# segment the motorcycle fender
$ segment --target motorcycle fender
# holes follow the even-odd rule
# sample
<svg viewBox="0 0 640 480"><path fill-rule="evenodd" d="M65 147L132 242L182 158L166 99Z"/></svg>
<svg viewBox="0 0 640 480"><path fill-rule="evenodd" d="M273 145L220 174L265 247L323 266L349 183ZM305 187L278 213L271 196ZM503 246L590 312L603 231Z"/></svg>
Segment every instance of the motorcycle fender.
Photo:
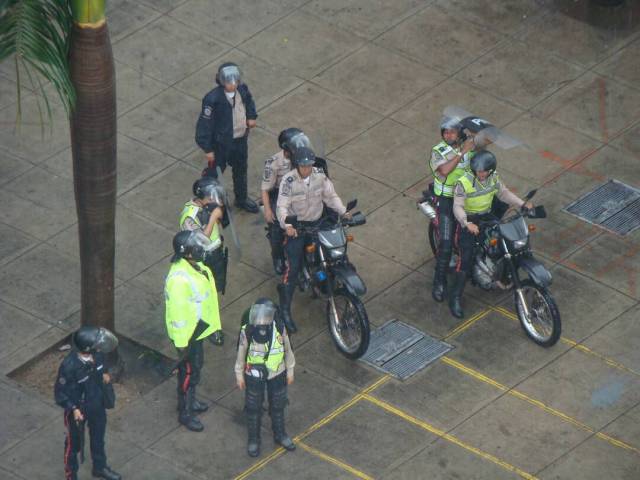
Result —
<svg viewBox="0 0 640 480"><path fill-rule="evenodd" d="M541 287L547 287L551 285L552 281L552 276L550 271L539 261L532 257L520 257L518 263L518 267L519 267L526 271L529 276L535 284Z"/></svg>
<svg viewBox="0 0 640 480"><path fill-rule="evenodd" d="M333 272L336 278L340 280L345 286L350 293L358 297L366 294L367 289L366 286L361 278L352 267L344 265L340 265L333 268Z"/></svg>

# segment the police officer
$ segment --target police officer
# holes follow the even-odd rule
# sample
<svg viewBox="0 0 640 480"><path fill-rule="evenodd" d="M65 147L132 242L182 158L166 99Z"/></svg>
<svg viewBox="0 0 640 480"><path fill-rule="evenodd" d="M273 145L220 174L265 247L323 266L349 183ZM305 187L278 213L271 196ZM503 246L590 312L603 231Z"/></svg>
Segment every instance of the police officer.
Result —
<svg viewBox="0 0 640 480"><path fill-rule="evenodd" d="M471 138L465 139L462 125L457 121L448 117L443 117L440 124L440 130L442 141L432 148L429 164L433 175L433 190L436 197L436 223L438 235L438 239L432 296L437 302L442 302L446 295L447 272L452 254L455 225L453 213L453 190L458 179L468 170L470 157L474 144Z"/></svg>
<svg viewBox="0 0 640 480"><path fill-rule="evenodd" d="M301 268L304 245L304 239L292 225L286 223L286 216L297 216L298 223L302 226L310 226L317 225L323 214L324 204L339 215L349 215L345 207L335 191L333 184L321 170L313 166L316 158L314 153L310 148L302 147L295 150L292 159L295 169L284 176L280 185L277 203L277 217L281 227L286 231L285 250L286 266L282 282L278 287L282 318L289 333L295 333L297 329L291 315L290 308L295 287L297 283Z"/></svg>
<svg viewBox="0 0 640 480"><path fill-rule="evenodd" d="M228 260L228 250L223 244L223 238L220 230L228 224L225 206L226 195L222 186L213 177L202 177L194 182L192 189L194 197L184 205L179 221L181 230L200 231L209 238L212 243L204 261L205 265L211 269L214 275L217 291L223 295L225 291ZM214 344L222 345L224 340L223 333L220 329L209 337Z"/></svg>
<svg viewBox="0 0 640 480"><path fill-rule="evenodd" d="M110 383L111 379L105 368L104 354L112 351L117 347L118 341L114 334L105 328L89 326L83 326L72 335L72 350L64 359L60 365L54 389L55 402L64 409L64 421L66 432L64 458L66 480L77 480L78 463L77 455L81 450L84 433L84 424L88 424L90 436L90 451L93 464L92 473L93 477L111 480L118 480L122 477L107 466L104 441L107 419L105 407L111 407L105 404L104 384Z"/></svg>
<svg viewBox="0 0 640 480"><path fill-rule="evenodd" d="M533 208L533 203L525 202L514 194L502 183L496 170L497 160L493 153L487 150L481 150L470 161L470 172L465 173L458 181L455 186L453 212L458 223L456 235L459 239L460 260L456 268L455 281L449 300L449 306L452 314L458 318L463 318L464 314L461 304L461 300L468 272L472 266L474 257L475 236L480 234L479 222L495 219L496 215L492 210L495 196L510 206L519 208L523 206L529 209Z"/></svg>
<svg viewBox="0 0 640 480"><path fill-rule="evenodd" d="M287 332L280 317L277 306L268 298L260 298L248 309L243 313L238 342L238 349L235 370L237 386L245 392L245 410L248 428L248 454L253 457L258 456L260 451L260 434L262 409L265 387L267 391L274 441L289 451L295 450L295 446L285 429L284 407L288 404L287 393L287 385L293 384L295 360Z"/></svg>
<svg viewBox="0 0 640 480"><path fill-rule="evenodd" d="M196 399L196 387L200 380L200 375L204 360L202 340L221 328L219 310L214 277L210 269L202 263L212 243L200 230L190 231L177 232L173 240L174 253L171 266L165 283L166 319L168 335L178 351L180 361L178 365L177 386L179 422L188 429L194 431L202 431L204 427L195 414L208 410L208 405Z"/></svg>
<svg viewBox="0 0 640 480"><path fill-rule="evenodd" d="M218 86L205 95L202 101L202 109L196 125L196 143L205 152L208 165L202 175L217 177L216 164L223 173L228 164L232 167L235 201L235 205L251 213L258 213L257 204L247 196L247 179L248 137L250 129L255 127L257 115L254 101L248 86L242 82L239 67L233 63L224 63L219 68L215 79Z"/></svg>

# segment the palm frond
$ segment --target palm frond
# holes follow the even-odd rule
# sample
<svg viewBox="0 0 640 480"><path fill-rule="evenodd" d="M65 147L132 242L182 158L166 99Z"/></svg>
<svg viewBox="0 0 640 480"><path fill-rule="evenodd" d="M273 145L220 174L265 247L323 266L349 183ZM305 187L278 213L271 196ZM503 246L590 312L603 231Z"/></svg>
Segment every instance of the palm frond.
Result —
<svg viewBox="0 0 640 480"><path fill-rule="evenodd" d="M21 71L25 73L33 90L39 91L38 106L42 121L42 109L39 103L43 99L49 120L51 120L51 111L45 90L42 86L42 80L52 83L68 115L75 105L75 90L71 80L68 62L69 39L72 26L72 17L68 0L0 0L0 62L15 55L16 74L18 94L17 114L20 120L23 80Z"/></svg>

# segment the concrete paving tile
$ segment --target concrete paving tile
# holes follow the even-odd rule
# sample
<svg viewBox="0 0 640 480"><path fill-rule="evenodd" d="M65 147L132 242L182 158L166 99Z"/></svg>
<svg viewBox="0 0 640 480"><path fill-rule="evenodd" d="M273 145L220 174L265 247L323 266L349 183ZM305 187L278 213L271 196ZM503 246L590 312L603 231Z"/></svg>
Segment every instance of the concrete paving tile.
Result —
<svg viewBox="0 0 640 480"><path fill-rule="evenodd" d="M16 446L4 453L0 458L0 464L12 471L18 472L28 478L35 480L48 480L52 478L62 478L64 474L64 465L63 461L65 430L62 410L58 409L59 421L54 421ZM112 432L107 421L106 446L106 452L109 465L117 471L119 466L141 453L141 449L123 437ZM79 472L80 478L86 478L90 475L91 463L88 445L85 452L86 458L85 463L81 465Z"/></svg>
<svg viewBox="0 0 640 480"><path fill-rule="evenodd" d="M192 151L195 146L194 138L196 122L201 108L199 101L174 89L169 89L156 96L146 103L130 111L119 119L119 131L156 149L174 156L180 158Z"/></svg>
<svg viewBox="0 0 640 480"><path fill-rule="evenodd" d="M640 306L637 305L627 311L583 342L588 347L597 352L640 372L640 351L638 350L636 340L640 334Z"/></svg>
<svg viewBox="0 0 640 480"><path fill-rule="evenodd" d="M470 82L482 89L523 108L531 107L583 73L583 69L552 56L548 51L540 47L513 41L497 48L478 61L469 65L456 75L458 79ZM530 67L536 64L536 68Z"/></svg>
<svg viewBox="0 0 640 480"><path fill-rule="evenodd" d="M233 478L256 461L244 453L246 445L246 428L240 421L221 408L212 408L200 417L206 429L197 435L200 445L206 445L206 451L214 453L209 455L205 454L199 449L193 449L194 433L184 428L180 428L172 432L151 447L150 451L170 461L173 465L181 470L206 478Z"/></svg>
<svg viewBox="0 0 640 480"><path fill-rule="evenodd" d="M34 167L32 163L27 160L19 158L5 151L0 150L0 185L8 183L12 180Z"/></svg>
<svg viewBox="0 0 640 480"><path fill-rule="evenodd" d="M458 13L452 13L436 5L430 5L385 33L377 41L382 45L408 55L427 65L450 75L472 62L497 45L504 37L493 29L489 30L462 19ZM456 34L451 36L451 27L456 24ZM476 41L481 37L482 41Z"/></svg>
<svg viewBox="0 0 640 480"><path fill-rule="evenodd" d="M0 384L0 390L3 400L0 410L0 416L3 426L0 432L0 451L4 452L22 440L51 422L58 414L62 420L61 410L40 400L29 393L22 391L14 385ZM18 404L24 413L17 415L15 409Z"/></svg>
<svg viewBox="0 0 640 480"><path fill-rule="evenodd" d="M0 82L0 109L13 104L17 101L17 84L11 80L3 78L2 82Z"/></svg>
<svg viewBox="0 0 640 480"><path fill-rule="evenodd" d="M604 432L628 443L635 446L640 445L640 405L635 406L603 429Z"/></svg>
<svg viewBox="0 0 640 480"><path fill-rule="evenodd" d="M566 351L569 347L561 342L550 348L543 348L535 344L526 336L519 323L505 317L496 312L492 312L461 333L447 341L458 347L449 354L450 357L488 376L505 385L510 386L523 380L539 369L552 361Z"/></svg>
<svg viewBox="0 0 640 480"><path fill-rule="evenodd" d="M321 18L297 11L267 28L241 45L240 49L271 64L287 66L293 73L303 78L309 79L317 74L324 68L355 50L362 44L362 40L350 33L335 27ZM308 49L308 45L315 45L314 52L311 56Z"/></svg>
<svg viewBox="0 0 640 480"><path fill-rule="evenodd" d="M545 120L550 120L604 142L640 120L640 92L619 83L612 79L589 72L536 106L533 113Z"/></svg>
<svg viewBox="0 0 640 480"><path fill-rule="evenodd" d="M0 338L0 357L5 357L9 355L22 347L34 338L42 334L51 327L48 323L36 318L29 314L12 306L5 302L0 302L0 316L3 320Z"/></svg>
<svg viewBox="0 0 640 480"><path fill-rule="evenodd" d="M343 29L369 39L378 36L400 20L413 14L429 3L425 0L402 0L394 2L387 2L383 0L370 1L366 0L357 0L346 5L338 0L323 1L315 0L305 5L302 10L316 15Z"/></svg>
<svg viewBox="0 0 640 480"><path fill-rule="evenodd" d="M602 428L640 402L640 377L608 365L597 357L575 350L571 350L520 384L518 390L568 415L597 430Z"/></svg>
<svg viewBox="0 0 640 480"><path fill-rule="evenodd" d="M0 473L2 474L2 478L6 480L20 480L25 477L19 477L15 475L9 471L4 469L5 468L0 468Z"/></svg>
<svg viewBox="0 0 640 480"><path fill-rule="evenodd" d="M594 67L594 70L601 74L612 77L621 82L637 88L640 83L640 74L638 68L638 59L640 55L640 40L636 40L606 60Z"/></svg>
<svg viewBox="0 0 640 480"><path fill-rule="evenodd" d="M262 107L266 106L302 84L304 80L297 77L284 66L273 65L253 56L248 55L240 50L233 49L180 82L175 87L180 90L191 95L195 98L200 99L210 90L216 86L215 78L219 65L225 62L230 61L239 65L244 83L248 85L254 98L259 114Z"/></svg>
<svg viewBox="0 0 640 480"><path fill-rule="evenodd" d="M442 362L438 361L409 379L403 382L392 380L379 387L372 395L392 404L413 416L427 422L440 429L449 430L494 400L501 395L501 391L466 374Z"/></svg>
<svg viewBox="0 0 640 480"><path fill-rule="evenodd" d="M288 454L282 455L250 475L252 479L261 480L269 480L275 478L304 478L310 480L323 480L329 478L337 480L347 480L358 478L345 471L338 467L307 452L300 447L297 450L294 454Z"/></svg>
<svg viewBox="0 0 640 480"><path fill-rule="evenodd" d="M403 191L415 184L420 176L430 174L427 164L426 156L431 146L425 138L393 120L385 119L331 154L332 159L344 166L388 185L398 191ZM389 168L392 161L393 168Z"/></svg>
<svg viewBox="0 0 640 480"><path fill-rule="evenodd" d="M611 145L617 148L622 152L622 156L628 159L632 165L637 165L640 160L640 140L639 136L640 128L640 123L630 129L626 132L610 142Z"/></svg>
<svg viewBox="0 0 640 480"><path fill-rule="evenodd" d="M547 6L542 2L535 0L509 0L498 2L494 2L490 0L437 0L435 3L455 15L505 34L512 34L528 26L541 16L547 13Z"/></svg>
<svg viewBox="0 0 640 480"><path fill-rule="evenodd" d="M52 324L63 319L78 309L80 300L80 273L79 262L70 259L49 246L41 245L32 250L29 255L23 256L4 266L0 270L0 282L4 287L0 293L1 299L26 311ZM61 283L60 279L66 280Z"/></svg>
<svg viewBox="0 0 640 480"><path fill-rule="evenodd" d="M574 268L583 273L618 290L619 291L636 299L640 299L640 291L637 287L640 282L640 257L638 253L640 249L640 243L624 239L605 232L586 246L566 259Z"/></svg>
<svg viewBox="0 0 640 480"><path fill-rule="evenodd" d="M237 45L253 36L291 12L288 6L274 0L265 0L260 3L260 8L256 8L256 3L251 0L242 0L238 1L228 0L219 1L214 4L206 0L189 0L170 12L169 16L176 18L207 36L211 36L216 39L227 44Z"/></svg>
<svg viewBox="0 0 640 480"><path fill-rule="evenodd" d="M141 480L195 480L203 477L197 477L174 466L174 462L162 458L147 452L143 452L129 461L121 467L118 471L124 478L133 478Z"/></svg>
<svg viewBox="0 0 640 480"><path fill-rule="evenodd" d="M171 10L183 4L187 0L141 0L141 4L142 3L163 13L166 13Z"/></svg>
<svg viewBox="0 0 640 480"><path fill-rule="evenodd" d="M214 40L209 36L204 36L186 26L182 23L167 16L163 16L114 45L114 56L118 61L126 64L157 80L161 81L167 84L172 84L186 77L211 61L211 57L220 56L229 47ZM169 57L172 61L168 62Z"/></svg>
<svg viewBox="0 0 640 480"><path fill-rule="evenodd" d="M572 451L557 460L539 473L538 477L543 480L561 480L575 478L580 478L586 480L596 480L605 477L621 480L635 480L638 476L638 458L636 453L617 448L592 437Z"/></svg>
<svg viewBox="0 0 640 480"><path fill-rule="evenodd" d="M236 382L234 368L237 352L237 335L240 327L234 328L230 323L224 324L225 338L224 346L218 346L214 345L208 341L204 341L204 353L205 363L201 375L201 381L198 387L198 394L217 402L236 388ZM171 382L175 385L175 377L172 377Z"/></svg>
<svg viewBox="0 0 640 480"><path fill-rule="evenodd" d="M3 240L0 245L0 265L7 263L26 252L35 246L38 242L36 239L15 228L3 223L0 223L0 236Z"/></svg>
<svg viewBox="0 0 640 480"><path fill-rule="evenodd" d="M56 322L56 326L50 327L42 333L25 342L21 347L8 355L0 358L0 372L4 375L9 375L17 369L41 354L46 352L54 345L68 337L69 332L62 328L61 322ZM29 390L29 386L24 388L25 393L29 392L30 395L45 401L51 401L51 399L43 399L36 391ZM79 320L75 325L79 325Z"/></svg>
<svg viewBox="0 0 640 480"><path fill-rule="evenodd" d="M166 89L166 85L121 62L116 62L116 82L117 86L116 95L118 116L122 116L127 112L151 98L157 95L162 91Z"/></svg>
<svg viewBox="0 0 640 480"><path fill-rule="evenodd" d="M565 422L561 422L537 408L516 398L507 395L500 398L456 428L450 433L463 441L479 448L529 473L538 471L588 438L589 433Z"/></svg>
<svg viewBox="0 0 640 480"><path fill-rule="evenodd" d="M367 45L334 65L317 76L312 80L327 89L341 94L384 115L391 113L418 96L422 92L435 86L446 78L443 74L425 67L417 63L381 47L373 45Z"/></svg>
<svg viewBox="0 0 640 480"><path fill-rule="evenodd" d="M408 323L433 336L443 337L459 325L462 321L452 316L446 302L438 303L431 298L431 282L432 272L428 278L417 272L409 275L366 304L370 320L377 325L381 325L387 321L395 318ZM466 318L470 318L487 307L467 294L463 301Z"/></svg>
<svg viewBox="0 0 640 480"><path fill-rule="evenodd" d="M381 117L372 111L359 106L352 102L311 84L304 84L268 107L261 117L261 121L267 129L276 135L282 130L293 125L298 125L308 132L320 134L324 140L325 152L330 153L335 149L341 146L379 121Z"/></svg>
<svg viewBox="0 0 640 480"><path fill-rule="evenodd" d="M145 5L141 2L130 0L117 0L106 3L106 16L111 40L114 44L119 40L129 35L160 16L159 12ZM119 82L117 87L120 88Z"/></svg>
<svg viewBox="0 0 640 480"><path fill-rule="evenodd" d="M422 477L428 470L430 479L437 480L461 479L470 480L482 480L490 478L495 480L520 479L520 476L501 467L445 440L440 439L384 476L384 480L410 480Z"/></svg>
<svg viewBox="0 0 640 480"><path fill-rule="evenodd" d="M308 444L341 460L346 462L370 475L378 475L388 467L404 458L409 458L434 440L434 435L419 427L366 401L361 401L343 413L329 424L311 434L306 440ZM403 442L396 441L398 437L403 438Z"/></svg>

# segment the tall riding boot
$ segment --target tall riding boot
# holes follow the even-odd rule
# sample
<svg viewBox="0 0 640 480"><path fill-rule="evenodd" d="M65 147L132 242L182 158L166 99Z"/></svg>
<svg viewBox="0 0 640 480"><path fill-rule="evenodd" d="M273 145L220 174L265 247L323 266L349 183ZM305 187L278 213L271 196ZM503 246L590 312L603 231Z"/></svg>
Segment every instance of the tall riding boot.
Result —
<svg viewBox="0 0 640 480"><path fill-rule="evenodd" d="M295 445L292 440L288 435L285 430L285 422L284 409L273 409L271 412L272 428L274 436L274 441L289 451L292 451L296 449Z"/></svg>
<svg viewBox="0 0 640 480"><path fill-rule="evenodd" d="M204 426L195 416L192 408L193 398L195 394L194 390L192 388L188 388L180 405L182 407L179 414L179 423L183 425L188 429L192 431L199 432L203 430Z"/></svg>
<svg viewBox="0 0 640 480"><path fill-rule="evenodd" d="M260 413L248 413L247 416L248 438L248 442L247 449L248 455L252 457L257 457L260 453L260 442L261 417Z"/></svg>
<svg viewBox="0 0 640 480"><path fill-rule="evenodd" d="M436 258L436 262L433 282L432 291L432 297L437 302L443 302L447 295L447 273L449 261L449 257L440 253Z"/></svg>
<svg viewBox="0 0 640 480"><path fill-rule="evenodd" d="M292 294L295 287L290 284L279 284L277 288L278 288L280 308L280 312L282 316L283 321L288 333L291 334L298 332L291 315L291 310L290 310L292 299Z"/></svg>
<svg viewBox="0 0 640 480"><path fill-rule="evenodd" d="M454 316L457 318L464 318L464 313L461 304L461 298L463 293L467 275L466 272L456 272L455 277L454 284L451 290L449 300L449 307L452 314Z"/></svg>
<svg viewBox="0 0 640 480"><path fill-rule="evenodd" d="M191 389L193 389L193 395L191 398L191 409L195 414L205 412L208 410L209 406L206 402L201 401L197 400L196 395L196 387L192 385Z"/></svg>

